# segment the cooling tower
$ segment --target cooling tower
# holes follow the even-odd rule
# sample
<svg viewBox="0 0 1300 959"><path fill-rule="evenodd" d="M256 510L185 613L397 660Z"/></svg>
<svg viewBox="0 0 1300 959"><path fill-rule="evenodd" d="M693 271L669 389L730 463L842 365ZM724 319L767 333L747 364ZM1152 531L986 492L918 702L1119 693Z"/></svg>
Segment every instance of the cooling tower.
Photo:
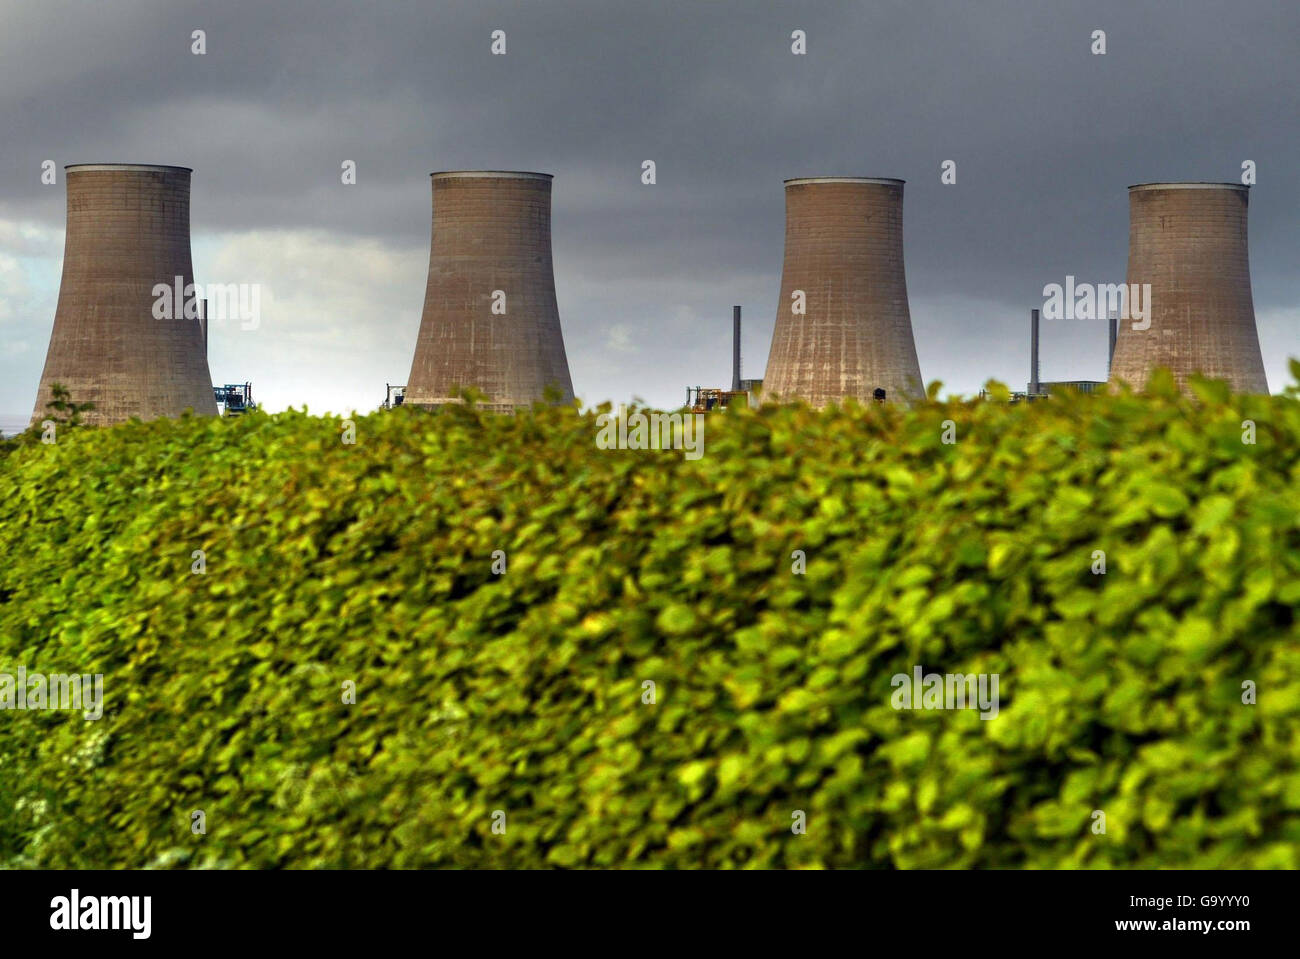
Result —
<svg viewBox="0 0 1300 959"><path fill-rule="evenodd" d="M1154 183L1129 186L1130 234L1127 276L1130 292L1135 284L1150 284L1149 329L1133 329L1148 320L1120 319L1110 377L1112 384L1122 380L1141 390L1156 367L1169 367L1181 388L1193 372L1228 381L1235 392L1268 393L1254 316L1248 260L1247 225L1248 186L1229 183Z"/></svg>
<svg viewBox="0 0 1300 959"><path fill-rule="evenodd" d="M819 177L785 180L786 218L784 260L781 295L763 386L769 399L802 399L817 408L850 397L864 403L871 401L875 390L884 388L888 402L924 395L910 317L905 279L902 231L904 180L850 177ZM804 314L796 313L795 291L802 291Z"/></svg>
<svg viewBox="0 0 1300 959"><path fill-rule="evenodd" d="M95 409L82 417L88 424L109 425L135 417L146 419L179 415L188 408L205 415L217 412L207 361L204 333L198 318L184 319L184 287L193 283L189 229L190 168L126 164L81 164L67 166L67 218L63 270L54 323L33 417L34 424L47 418L52 383L66 385L73 402L94 402ZM155 318L156 284L174 290L179 276L183 300L167 320Z"/></svg>
<svg viewBox="0 0 1300 959"><path fill-rule="evenodd" d="M486 395L483 407L506 412L542 400L549 385L567 402L573 394L559 318L553 274L550 228L551 176L537 173L480 171L432 173L433 215L431 250L425 301L411 372L407 381L406 404L428 406L457 401L456 390L471 386Z"/></svg>

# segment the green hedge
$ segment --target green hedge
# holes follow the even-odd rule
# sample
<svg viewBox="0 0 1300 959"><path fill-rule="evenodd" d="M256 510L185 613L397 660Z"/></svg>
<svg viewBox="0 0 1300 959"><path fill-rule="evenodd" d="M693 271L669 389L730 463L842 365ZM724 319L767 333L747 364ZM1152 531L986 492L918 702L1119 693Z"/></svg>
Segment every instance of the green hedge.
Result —
<svg viewBox="0 0 1300 959"><path fill-rule="evenodd" d="M427 867L1300 867L1300 395L1231 398L1219 384L1198 383L1191 401L1164 384L1152 396L1064 397L1029 405L929 401L913 409L768 407L709 416L703 456L596 449L594 413L560 407L505 418L465 408L434 414L404 408L357 418L355 446L340 442L341 421L297 412L64 431L55 446L27 445L0 461L0 671L104 673L106 713L97 723L67 711L0 711L0 862L12 866ZM1000 714L988 721L969 710L894 710L890 677L919 665L928 671L999 674ZM205 811L206 835L191 832L191 811ZM1257 683L1258 704L1242 704L1244 681ZM507 573L493 574L493 551L507 552ZM806 552L806 574L792 573L792 551ZM1107 573L1093 574L1094 550L1105 550ZM1257 443L1243 444L1243 420L1254 421ZM357 683L356 705L341 702L347 680ZM206 552L206 574L191 573L197 549ZM505 811L505 834L493 833L493 810ZM795 811L806 814L806 834L791 831Z"/></svg>

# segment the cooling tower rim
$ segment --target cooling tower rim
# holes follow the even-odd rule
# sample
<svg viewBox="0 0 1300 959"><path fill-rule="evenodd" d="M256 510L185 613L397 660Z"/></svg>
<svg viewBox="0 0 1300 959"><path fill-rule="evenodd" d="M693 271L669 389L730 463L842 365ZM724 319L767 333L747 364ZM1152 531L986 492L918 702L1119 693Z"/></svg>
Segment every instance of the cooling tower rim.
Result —
<svg viewBox="0 0 1300 959"><path fill-rule="evenodd" d="M473 178L518 179L526 179L550 181L554 178L549 174L525 171L478 170L480 171L438 171L430 174L431 178L438 179Z"/></svg>
<svg viewBox="0 0 1300 959"><path fill-rule="evenodd" d="M840 176L819 176L788 179L783 181L786 187L797 185L820 183L855 183L862 184L895 185L902 186L906 181L902 179L891 178L854 177Z"/></svg>
<svg viewBox="0 0 1300 959"><path fill-rule="evenodd" d="M123 171L130 172L134 171L145 172L177 172L192 173L193 169L188 167L165 165L125 163L79 163L64 165L65 171L107 171L116 172Z"/></svg>
<svg viewBox="0 0 1300 959"><path fill-rule="evenodd" d="M1249 186L1244 184L1231 182L1197 181L1174 181L1170 182L1151 182L1135 184L1128 187L1129 191L1161 190L1178 189L1227 189L1245 192L1249 191Z"/></svg>

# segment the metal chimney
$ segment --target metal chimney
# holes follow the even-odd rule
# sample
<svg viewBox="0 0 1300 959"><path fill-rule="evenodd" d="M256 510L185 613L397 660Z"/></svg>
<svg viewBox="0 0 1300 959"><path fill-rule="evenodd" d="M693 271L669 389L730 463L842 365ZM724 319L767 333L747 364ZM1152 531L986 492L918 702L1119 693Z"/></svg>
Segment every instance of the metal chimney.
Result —
<svg viewBox="0 0 1300 959"><path fill-rule="evenodd" d="M1040 323L1040 313L1039 309L1032 309L1031 314L1031 370L1030 381L1028 385L1028 391L1030 395L1037 395L1040 391L1039 341Z"/></svg>
<svg viewBox="0 0 1300 959"><path fill-rule="evenodd" d="M778 399L801 399L818 408L850 397L866 404L877 388L885 389L890 402L924 395L908 307L902 239L904 180L858 177L817 177L785 180L786 217L784 261L781 294L764 383L767 394ZM795 291L802 291L804 313L796 313Z"/></svg>
<svg viewBox="0 0 1300 959"><path fill-rule="evenodd" d="M1268 393L1254 315L1249 270L1247 232L1248 186L1235 183L1143 183L1130 187L1130 240L1127 278L1131 297L1134 285L1150 284L1148 328L1135 330L1132 314L1120 324L1113 359L1110 382L1124 381L1140 391L1155 368L1168 367L1181 388L1193 372L1228 381L1236 392Z"/></svg>
<svg viewBox="0 0 1300 959"><path fill-rule="evenodd" d="M735 305L733 309L733 373L731 391L739 391L741 387L741 306Z"/></svg>
<svg viewBox="0 0 1300 959"><path fill-rule="evenodd" d="M1118 313L1113 310L1109 312L1108 321L1108 379L1113 363L1117 337L1118 321Z"/></svg>
<svg viewBox="0 0 1300 959"><path fill-rule="evenodd" d="M471 386L486 394L485 407L508 412L543 399L547 387L554 387L564 402L574 397L556 302L550 233L551 175L537 173L490 171L432 173L433 214L431 252L423 313L404 403L425 406L456 402L455 390Z"/></svg>
<svg viewBox="0 0 1300 959"><path fill-rule="evenodd" d="M96 404L82 419L90 425L109 425L137 417L144 419L178 416L188 408L199 414L215 415L217 411L206 355L205 330L195 315L185 319L186 287L193 283L189 228L190 169L184 167L109 163L65 166L67 182L67 218L63 270L56 313L33 415L34 425L46 419L54 382L66 386L74 402ZM155 318L155 285L164 285L173 295L171 318Z"/></svg>

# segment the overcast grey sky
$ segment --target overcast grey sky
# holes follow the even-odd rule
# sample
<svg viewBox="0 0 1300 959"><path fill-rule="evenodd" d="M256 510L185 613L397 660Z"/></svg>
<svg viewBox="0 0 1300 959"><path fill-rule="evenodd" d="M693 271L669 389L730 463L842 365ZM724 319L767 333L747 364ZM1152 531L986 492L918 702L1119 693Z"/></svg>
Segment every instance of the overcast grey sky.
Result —
<svg viewBox="0 0 1300 959"><path fill-rule="evenodd" d="M893 176L906 179L905 240L911 311L923 377L969 394L991 376L1022 387L1028 376L1028 315L1048 282L1123 282L1127 252L1127 185L1150 180L1239 180L1243 160L1256 162L1259 182L1251 191L1250 240L1255 304L1271 389L1287 385L1286 355L1300 355L1300 61L1300 4L1290 0L1085 0L946 0L763 2L759 0L501 0L405 2L324 0L111 0L80 2L0 2L0 415L29 416L52 324L61 267L67 163L117 161L190 165L196 282L262 284L261 328L213 327L210 364L216 382L252 380L256 396L273 409L306 404L314 411L370 410L408 373L425 289L431 209L428 173L448 169L530 169L553 174L554 261L559 304L575 391L588 402L640 398L661 405L680 403L686 386L728 384L731 304L745 306L745 376L762 376L778 302L783 239L783 178L819 175ZM1043 379L1105 378L1104 324L1074 320L1043 324ZM57 187L40 184L42 160L61 168ZM342 161L357 161L358 185L340 184ZM206 30L207 55L190 54L192 30ZM492 30L506 31L507 55L490 54ZM957 162L957 185L940 184L941 162ZM807 32L807 56L790 53L794 29ZM657 162L657 185L639 182L644 159ZM1093 30L1106 30L1107 55L1090 53Z"/></svg>

